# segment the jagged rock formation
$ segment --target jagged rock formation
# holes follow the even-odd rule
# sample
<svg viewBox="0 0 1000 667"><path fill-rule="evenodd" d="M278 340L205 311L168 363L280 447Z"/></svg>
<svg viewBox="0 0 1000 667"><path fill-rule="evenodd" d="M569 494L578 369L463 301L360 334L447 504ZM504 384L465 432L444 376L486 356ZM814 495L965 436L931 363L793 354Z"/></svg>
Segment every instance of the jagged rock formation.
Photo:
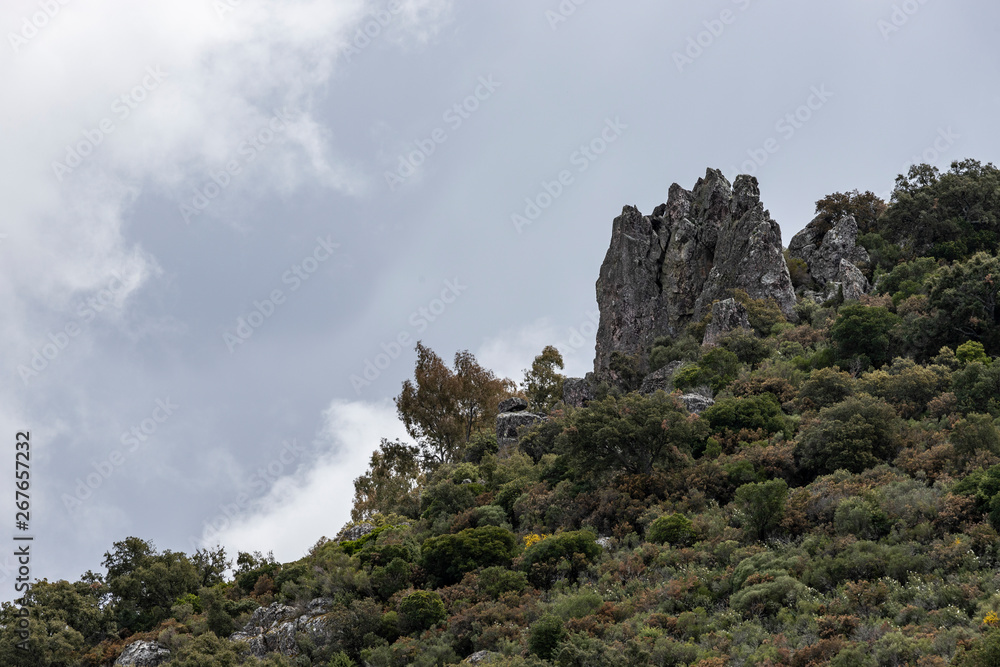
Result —
<svg viewBox="0 0 1000 667"><path fill-rule="evenodd" d="M871 260L865 248L857 244L858 226L853 216L847 215L838 220L832 227L822 216L818 216L792 238L789 244L789 255L802 260L806 263L809 275L819 289L815 291L803 290L804 295L819 300L835 297L842 285L845 299L857 299L870 290L870 286L858 265L867 265Z"/></svg>
<svg viewBox="0 0 1000 667"><path fill-rule="evenodd" d="M127 645L114 664L118 666L143 667L157 667L170 658L170 651L156 642L148 641L137 641Z"/></svg>
<svg viewBox="0 0 1000 667"><path fill-rule="evenodd" d="M345 526L337 536L334 541L340 542L345 541L353 541L361 538L375 530L375 526L367 521L353 525Z"/></svg>
<svg viewBox="0 0 1000 667"><path fill-rule="evenodd" d="M703 345L715 346L723 335L738 328L750 329L750 324L746 307L731 298L715 302L712 307L712 318L706 330L703 340Z"/></svg>
<svg viewBox="0 0 1000 667"><path fill-rule="evenodd" d="M694 414L700 414L716 403L714 399L695 393L681 395L680 399L688 411Z"/></svg>
<svg viewBox="0 0 1000 667"><path fill-rule="evenodd" d="M261 659L271 652L278 652L288 656L297 656L300 652L295 633L305 633L314 645L321 646L331 643L335 629L327 623L326 614L333 606L333 600L329 598L316 598L309 603L307 610L303 613L299 609L275 602L268 606L256 609L244 628L229 637L230 641L241 641L246 643L251 654Z"/></svg>
<svg viewBox="0 0 1000 667"><path fill-rule="evenodd" d="M496 430L498 449L502 453L511 451L518 444L518 430L522 427L526 427L545 420L545 416L532 413L527 411L528 403L523 398L513 397L501 402L498 407L498 415L496 421Z"/></svg>
<svg viewBox="0 0 1000 667"><path fill-rule="evenodd" d="M613 351L638 356L640 373L648 368L647 353L654 339L660 336L677 336L689 322L700 320L710 311L713 301L729 298L733 289L743 289L753 298L773 298L788 318L794 320L795 295L783 254L779 228L761 204L756 178L744 175L738 177L732 186L718 170L709 169L690 192L673 183L666 203L657 207L650 216L644 216L634 207L626 206L613 224L612 239L597 281L597 298L601 314L597 337L595 374L615 379L609 369Z"/></svg>
<svg viewBox="0 0 1000 667"><path fill-rule="evenodd" d="M566 378L563 383L563 401L566 405L574 407L584 407L594 399L594 390L591 382L592 374L588 373L588 378Z"/></svg>
<svg viewBox="0 0 1000 667"><path fill-rule="evenodd" d="M683 361L674 361L653 372L648 374L643 380L638 393L645 395L654 393L660 389L668 393L672 392L674 388L672 379L675 373L687 363Z"/></svg>

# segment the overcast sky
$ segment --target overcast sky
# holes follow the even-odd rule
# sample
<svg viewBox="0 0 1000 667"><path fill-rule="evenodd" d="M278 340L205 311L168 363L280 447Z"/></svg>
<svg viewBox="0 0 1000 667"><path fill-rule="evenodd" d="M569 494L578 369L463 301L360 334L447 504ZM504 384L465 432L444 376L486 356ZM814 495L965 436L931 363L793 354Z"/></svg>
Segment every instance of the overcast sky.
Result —
<svg viewBox="0 0 1000 667"><path fill-rule="evenodd" d="M349 518L352 484L381 438L406 437L390 401L413 370L413 344L420 339L447 360L468 348L487 366L516 380L546 344L558 345L573 376L592 369L596 306L594 286L615 216L628 204L650 213L674 181L689 189L708 167L755 175L785 243L811 219L817 198L853 187L887 194L896 175L915 159L946 168L953 159L998 160L1000 96L995 85L1000 7L984 0L846 0L832 4L783 0L642 1L256 0L5 0L0 9L0 202L0 355L3 365L0 430L9 441L0 487L8 533L34 535L31 577L76 580L87 568L100 572L103 553L130 534L178 552L221 543L229 550L271 550L282 562L299 558L322 536L333 537ZM14 528L14 433L31 431L29 530ZM13 598L12 557L0 557L3 599Z"/></svg>

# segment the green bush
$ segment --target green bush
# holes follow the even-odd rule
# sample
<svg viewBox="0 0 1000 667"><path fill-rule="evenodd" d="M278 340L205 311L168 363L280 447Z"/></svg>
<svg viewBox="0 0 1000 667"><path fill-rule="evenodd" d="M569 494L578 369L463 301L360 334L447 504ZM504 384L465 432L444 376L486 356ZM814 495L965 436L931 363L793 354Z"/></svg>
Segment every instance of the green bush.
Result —
<svg viewBox="0 0 1000 667"><path fill-rule="evenodd" d="M820 411L818 421L807 426L802 430L795 451L796 458L802 467L816 474L831 473L840 468L857 473L894 458L901 442L902 422L892 407L882 401L866 395L852 397Z"/></svg>
<svg viewBox="0 0 1000 667"><path fill-rule="evenodd" d="M447 613L443 602L437 593L430 591L415 591L401 600L398 608L400 629L404 634L408 634L429 629L447 618Z"/></svg>
<svg viewBox="0 0 1000 667"><path fill-rule="evenodd" d="M565 632L562 619L554 615L546 615L531 625L531 629L528 644L529 650L543 660L551 659L559 643L565 637Z"/></svg>
<svg viewBox="0 0 1000 667"><path fill-rule="evenodd" d="M560 533L539 541L526 549L521 560L521 568L527 573L529 580L535 585L540 587L549 585L554 580L560 564L566 564L572 577L576 576L593 560L602 552L601 548L596 542L596 534L587 530Z"/></svg>
<svg viewBox="0 0 1000 667"><path fill-rule="evenodd" d="M427 539L421 547L423 568L432 579L443 585L456 584L465 573L480 567L499 566L508 566L515 553L516 540L514 535L508 530L494 526L465 529L456 534L443 535Z"/></svg>
<svg viewBox="0 0 1000 667"><path fill-rule="evenodd" d="M762 429L766 434L783 433L790 435L791 429L776 397L771 392L758 395L739 398L729 398L721 399L702 413L702 418L708 421L714 433L727 432L736 433L743 429L755 430Z"/></svg>
<svg viewBox="0 0 1000 667"><path fill-rule="evenodd" d="M477 586L478 591L483 595L489 598L498 598L507 592L520 593L529 585L527 577L524 572L510 570L503 567L494 566L485 568L479 572Z"/></svg>
<svg viewBox="0 0 1000 667"><path fill-rule="evenodd" d="M663 544L668 543L672 545L689 545L694 536L693 522L682 514L676 513L661 516L650 523L646 530L646 536L652 542Z"/></svg>
<svg viewBox="0 0 1000 667"><path fill-rule="evenodd" d="M860 497L852 497L841 501L837 507L834 517L834 527L839 535L853 535L860 539L876 539L887 533L889 528L889 519L887 514L875 504L870 501Z"/></svg>
<svg viewBox="0 0 1000 667"><path fill-rule="evenodd" d="M778 526L784 514L788 490L787 484L784 480L778 479L759 483L751 483L740 486L736 491L734 502L740 509L743 524L750 536L755 539L764 539Z"/></svg>

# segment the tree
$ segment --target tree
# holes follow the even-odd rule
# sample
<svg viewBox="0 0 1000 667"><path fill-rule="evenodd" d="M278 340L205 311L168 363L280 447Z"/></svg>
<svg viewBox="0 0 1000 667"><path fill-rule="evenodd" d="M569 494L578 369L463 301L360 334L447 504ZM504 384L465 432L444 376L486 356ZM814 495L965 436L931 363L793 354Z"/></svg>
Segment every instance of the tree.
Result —
<svg viewBox="0 0 1000 667"><path fill-rule="evenodd" d="M397 513L414 518L419 511L419 501L414 492L420 479L419 448L397 440L393 441L383 438L378 449L371 456L368 471L354 480L355 495L351 515L352 520L358 522L366 520L377 514Z"/></svg>
<svg viewBox="0 0 1000 667"><path fill-rule="evenodd" d="M453 371L431 350L418 342L416 347L417 357L413 382L404 380L402 391L395 401L398 415L410 435L420 446L425 465L432 467L439 464L459 460L474 431L494 429L498 403L513 391L513 383L505 379L498 379L492 372L481 367L467 350L456 353Z"/></svg>
<svg viewBox="0 0 1000 667"><path fill-rule="evenodd" d="M862 193L855 189L848 192L836 192L816 201L816 212L829 227L823 233L827 231L843 217L849 215L854 217L861 234L867 233L875 228L877 221L887 208L886 202L870 191Z"/></svg>
<svg viewBox="0 0 1000 667"><path fill-rule="evenodd" d="M1000 258L981 251L966 260L939 269L929 280L929 304L935 311L933 349L945 345L956 347L971 340L981 342L986 353L994 354L1000 351Z"/></svg>
<svg viewBox="0 0 1000 667"><path fill-rule="evenodd" d="M399 605L399 619L401 631L407 634L428 629L447 618L447 613L444 605L439 595L431 591L415 591L402 599Z"/></svg>
<svg viewBox="0 0 1000 667"><path fill-rule="evenodd" d="M850 397L835 405L822 409L817 420L803 428L794 454L802 467L817 474L831 473L841 468L857 473L891 459L899 448L902 423L895 410L885 402L866 394Z"/></svg>
<svg viewBox="0 0 1000 667"><path fill-rule="evenodd" d="M660 391L650 397L633 393L620 397L609 396L602 400L591 402L588 407L577 411L569 420L563 437L567 452L573 464L586 471L623 472L635 474L651 474L656 467L667 468L681 461L685 452L690 452L695 444L703 442L707 436L707 425L701 420L691 417L676 399Z"/></svg>
<svg viewBox="0 0 1000 667"><path fill-rule="evenodd" d="M532 624L528 644L529 650L543 660L548 660L552 658L559 643L565 637L565 631L562 619L552 614L547 614Z"/></svg>
<svg viewBox="0 0 1000 667"><path fill-rule="evenodd" d="M103 564L107 571L106 581L112 596L112 609L119 627L135 631L150 630L160 621L169 616L171 607L177 598L188 593L197 593L200 583L199 572L184 553L167 551L158 553L152 543L136 537L129 537L122 541L114 543L114 551L105 553Z"/></svg>
<svg viewBox="0 0 1000 667"><path fill-rule="evenodd" d="M891 359L890 346L892 340L891 333L900 321L899 317L883 307L872 307L853 303L841 307L836 321L831 329L831 337L836 345L840 357L845 360L856 358L865 359L879 368Z"/></svg>
<svg viewBox="0 0 1000 667"><path fill-rule="evenodd" d="M777 479L764 482L744 484L737 489L734 501L742 513L744 526L751 537L758 540L766 538L779 524L784 514L788 490L787 483L783 480Z"/></svg>
<svg viewBox="0 0 1000 667"><path fill-rule="evenodd" d="M562 356L554 346L546 346L540 354L534 358L531 369L525 370L522 388L531 405L536 411L547 413L562 397L562 387L565 377L558 373L556 369L564 369L564 364Z"/></svg>
<svg viewBox="0 0 1000 667"><path fill-rule="evenodd" d="M232 564L232 560L226 558L226 553L224 547L218 545L214 550L204 549L197 549L190 559L198 572L201 586L206 587L211 587L224 581L224 574Z"/></svg>
<svg viewBox="0 0 1000 667"><path fill-rule="evenodd" d="M514 535L511 531L495 526L485 526L465 529L456 534L449 534L428 538L421 547L424 570L441 584L446 585L457 583L465 573L480 567L499 566L508 566L514 554L516 543Z"/></svg>

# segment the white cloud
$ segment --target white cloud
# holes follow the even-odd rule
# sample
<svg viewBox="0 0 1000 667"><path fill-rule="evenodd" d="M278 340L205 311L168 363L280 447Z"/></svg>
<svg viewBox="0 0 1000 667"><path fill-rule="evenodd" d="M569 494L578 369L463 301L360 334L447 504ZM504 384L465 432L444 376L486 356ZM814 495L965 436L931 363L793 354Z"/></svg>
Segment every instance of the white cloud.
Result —
<svg viewBox="0 0 1000 667"><path fill-rule="evenodd" d="M382 438L407 440L407 433L397 417L394 405L388 400L376 403L335 400L324 413L325 421L319 440L325 451L315 462L301 465L297 471L278 480L263 497L256 501L253 509L240 516L226 528L204 542L203 546L213 546L217 543L225 547L228 553L273 549L275 557L281 562L300 559L321 536L334 537L349 519L354 492L353 480L365 472L371 455L377 448Z"/></svg>
<svg viewBox="0 0 1000 667"><path fill-rule="evenodd" d="M598 314L596 310L581 317L580 322L567 326L557 326L548 318L542 318L532 323L508 329L486 340L480 347L476 356L481 365L495 372L498 376L507 377L520 383L525 369L530 368L532 361L548 345L554 345L562 354L564 362L563 374L571 377L582 376L592 370Z"/></svg>

